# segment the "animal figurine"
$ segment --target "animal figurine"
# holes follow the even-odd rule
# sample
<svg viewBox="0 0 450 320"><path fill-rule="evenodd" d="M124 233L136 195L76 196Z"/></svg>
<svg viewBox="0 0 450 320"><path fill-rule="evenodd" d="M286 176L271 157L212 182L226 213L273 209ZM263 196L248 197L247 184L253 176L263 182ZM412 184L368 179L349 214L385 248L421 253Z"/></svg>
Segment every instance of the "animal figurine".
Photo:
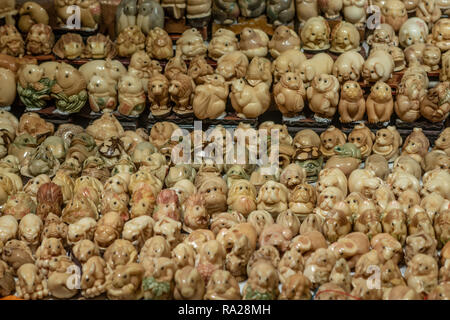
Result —
<svg viewBox="0 0 450 320"><path fill-rule="evenodd" d="M265 57L268 52L268 47L269 39L266 33L260 29L248 28L244 28L240 35L239 49L250 59L257 56L261 57Z"/></svg>
<svg viewBox="0 0 450 320"><path fill-rule="evenodd" d="M215 21L221 24L229 25L234 23L240 15L240 8L238 4L238 0L213 0L212 9L212 14Z"/></svg>
<svg viewBox="0 0 450 320"><path fill-rule="evenodd" d="M382 16L381 18L381 22L386 23L392 26L395 32L398 32L403 24L408 20L408 13L405 6L404 2L399 0L393 1L387 1L383 7L381 11Z"/></svg>
<svg viewBox="0 0 450 320"><path fill-rule="evenodd" d="M160 60L164 60L172 58L173 56L172 40L168 34L164 29L159 27L155 27L148 32L146 44L146 51L151 59L152 58Z"/></svg>
<svg viewBox="0 0 450 320"><path fill-rule="evenodd" d="M6 24L7 25L0 26L0 39L1 37L0 46L0 53L5 54L16 57L19 56L23 56L25 49L25 44L21 35L14 25L10 25Z"/></svg>
<svg viewBox="0 0 450 320"><path fill-rule="evenodd" d="M88 37L86 41L86 45L81 56L84 58L99 59L112 59L116 56L117 52L116 48L114 44L110 39L109 36L106 36L100 33L89 37Z"/></svg>
<svg viewBox="0 0 450 320"><path fill-rule="evenodd" d="M210 279L207 284L206 291L204 298L206 300L240 300L241 298L240 289L237 280L232 276L230 272L223 270L215 270L212 275Z"/></svg>
<svg viewBox="0 0 450 320"><path fill-rule="evenodd" d="M349 80L342 84L341 89L341 95L338 107L341 122L345 123L362 120L366 110L366 103L363 95L363 91L357 81Z"/></svg>
<svg viewBox="0 0 450 320"><path fill-rule="evenodd" d="M164 75L160 74L156 75L149 79L148 84L148 97L151 104L150 109L152 113L155 117L163 117L167 115L172 111L169 105L169 81Z"/></svg>
<svg viewBox="0 0 450 320"><path fill-rule="evenodd" d="M102 294L106 291L107 279L109 272L106 266L104 259L99 256L94 256L90 258L83 264L82 269L81 283L82 295L87 298L93 298Z"/></svg>
<svg viewBox="0 0 450 320"><path fill-rule="evenodd" d="M110 85L107 80L99 76L94 75L90 80L87 86L89 97L89 102L92 112L98 113L101 112L112 112L116 110L117 104L117 92L115 87Z"/></svg>
<svg viewBox="0 0 450 320"><path fill-rule="evenodd" d="M328 54L324 53L317 53L312 58L302 62L297 72L300 75L301 79L305 85L305 87L309 87L311 82L314 78L316 76L320 74L331 74L333 67L333 59Z"/></svg>
<svg viewBox="0 0 450 320"><path fill-rule="evenodd" d="M315 116L329 119L332 118L336 111L339 99L339 83L336 77L331 75L323 74L319 74L321 75L316 75L311 85L307 90L307 95L310 109L315 113Z"/></svg>
<svg viewBox="0 0 450 320"><path fill-rule="evenodd" d="M195 85L191 77L185 74L181 73L177 73L170 81L169 92L170 96L170 100L174 103L173 111L177 114L184 116L187 116L193 113L191 101L192 101L195 90Z"/></svg>
<svg viewBox="0 0 450 320"><path fill-rule="evenodd" d="M318 0L295 0L297 19L300 23L300 26L303 26L308 19L312 17L316 17L320 15L320 10Z"/></svg>
<svg viewBox="0 0 450 320"><path fill-rule="evenodd" d="M180 57L185 60L191 60L195 57L200 56L206 56L207 48L205 44L202 36L199 31L195 28L191 28L183 32L181 36L176 42L176 48L177 54L180 54Z"/></svg>
<svg viewBox="0 0 450 320"><path fill-rule="evenodd" d="M252 0L238 0L239 8L240 8L241 16L243 16L249 18L254 18L259 16L265 12L266 8L266 1Z"/></svg>
<svg viewBox="0 0 450 320"><path fill-rule="evenodd" d="M19 10L19 15L20 15L18 23L18 27L20 31L24 33L28 33L31 27L36 24L40 24L49 25L49 18L48 14L44 8L37 3L32 1L24 2Z"/></svg>
<svg viewBox="0 0 450 320"><path fill-rule="evenodd" d="M269 0L266 5L266 14L269 19L269 22L276 26L290 23L294 19L295 13L294 0Z"/></svg>
<svg viewBox="0 0 450 320"><path fill-rule="evenodd" d="M442 14L441 9L438 4L438 1L434 0L429 0L425 1L420 1L420 2L417 7L416 12L416 16L421 19L427 23L429 28L430 28L440 19Z"/></svg>
<svg viewBox="0 0 450 320"><path fill-rule="evenodd" d="M256 118L267 110L270 104L270 99L269 88L266 83L261 82L254 87L246 83L245 79L237 79L232 81L230 98L233 107L236 111L239 118Z"/></svg>
<svg viewBox="0 0 450 320"><path fill-rule="evenodd" d="M399 153L399 148L402 143L402 139L400 135L394 126L388 126L387 128L381 129L377 131L376 136L375 142L373 146L373 153L379 154L385 157L387 161L392 161L396 159Z"/></svg>
<svg viewBox="0 0 450 320"><path fill-rule="evenodd" d="M218 29L213 35L208 47L208 56L214 60L217 60L226 53L233 52L238 50L238 40L236 36L233 31L222 28Z"/></svg>
<svg viewBox="0 0 450 320"><path fill-rule="evenodd" d="M88 83L93 76L96 75L108 80L108 82L115 86L117 85L119 78L127 72L127 70L120 61L107 59L108 60L96 60L90 61L82 65L78 70L82 73L85 80Z"/></svg>
<svg viewBox="0 0 450 320"><path fill-rule="evenodd" d="M389 85L382 81L377 81L371 88L371 92L366 102L367 113L368 119L370 123L387 122L389 121L393 112L394 102L393 103L392 91Z"/></svg>
<svg viewBox="0 0 450 320"><path fill-rule="evenodd" d="M371 51L371 53L367 59L364 63L362 71L362 75L365 80L369 82L386 81L390 79L392 75L394 68L394 61L391 55L387 52L382 49L376 49Z"/></svg>
<svg viewBox="0 0 450 320"><path fill-rule="evenodd" d="M137 116L144 111L146 98L141 79L131 75L124 75L119 79L118 88L118 99L119 103L118 110L119 113L128 116Z"/></svg>
<svg viewBox="0 0 450 320"><path fill-rule="evenodd" d="M324 18L320 16L316 16L308 19L302 28L300 35L304 49L310 51L321 51L326 50L330 48L330 28L328 22Z"/></svg>
<svg viewBox="0 0 450 320"><path fill-rule="evenodd" d="M130 264L118 266L111 275L107 284L107 295L108 299L113 300L138 300L142 299L143 295L142 280L145 272L144 268L141 264L135 263L130 263Z"/></svg>
<svg viewBox="0 0 450 320"><path fill-rule="evenodd" d="M304 100L306 93L303 83L299 76L291 72L283 74L283 75L278 83L274 87L274 92L275 102L280 111L284 116L289 117L294 117L302 111L304 107Z"/></svg>
<svg viewBox="0 0 450 320"><path fill-rule="evenodd" d="M250 271L248 280L244 287L243 292L244 293L243 300L273 300L277 298L279 294L278 283L279 285L279 278L276 270L274 266L269 262L262 259L255 262Z"/></svg>
<svg viewBox="0 0 450 320"><path fill-rule="evenodd" d="M206 81L204 81L204 77L208 75L213 75L214 71L211 65L208 64L204 56L197 56L192 59L189 65L188 73L187 74L191 77L192 77L196 85L202 84Z"/></svg>
<svg viewBox="0 0 450 320"><path fill-rule="evenodd" d="M136 25L140 27L141 31L147 36L150 30L156 27L164 28L164 14L163 9L159 3L159 2L151 0L142 0L144 1L139 1L139 5L138 12L136 20Z"/></svg>
<svg viewBox="0 0 450 320"><path fill-rule="evenodd" d="M127 27L136 25L136 17L138 10L137 0L122 0L119 4L116 10L115 17L116 34L119 34Z"/></svg>
<svg viewBox="0 0 450 320"><path fill-rule="evenodd" d="M119 56L124 57L130 57L136 52L140 50L145 50L145 41L146 39L144 34L138 26L134 25L128 27L121 31L121 33L117 36L116 41L116 48Z"/></svg>
<svg viewBox="0 0 450 320"><path fill-rule="evenodd" d="M42 23L33 24L29 29L26 39L26 50L27 54L32 55L46 55L50 54L55 43L55 37L50 26Z"/></svg>
<svg viewBox="0 0 450 320"><path fill-rule="evenodd" d="M47 102L50 98L50 91L55 82L45 77L44 76L44 71L40 66L28 64L29 65L23 65L18 71L18 79L17 90L20 98L29 111L42 109L46 106Z"/></svg>
<svg viewBox="0 0 450 320"><path fill-rule="evenodd" d="M26 263L21 266L17 271L18 281L15 288L18 296L26 300L32 300L43 299L49 295L49 291L47 287L47 281L40 271L38 267L31 263Z"/></svg>
<svg viewBox="0 0 450 320"><path fill-rule="evenodd" d="M438 83L435 87L428 90L427 94L424 98L420 103L420 114L427 119L432 122L439 122L444 120L447 116L450 110L450 101L447 101L447 95L450 91L450 83L447 81Z"/></svg>
<svg viewBox="0 0 450 320"><path fill-rule="evenodd" d="M366 21L366 14L367 0L343 0L343 14L344 20L350 23L355 25L355 27L359 28L363 27Z"/></svg>
<svg viewBox="0 0 450 320"><path fill-rule="evenodd" d="M274 78L274 83L278 82L282 75L283 74L289 72L297 73L300 72L300 68L303 62L307 60L305 55L301 51L293 49L289 49L279 55L272 63L272 71Z"/></svg>
<svg viewBox="0 0 450 320"><path fill-rule="evenodd" d="M175 286L173 294L175 300L198 300L202 299L205 293L205 283L199 272L195 267L191 266L186 266L181 269L178 269L175 274Z"/></svg>
<svg viewBox="0 0 450 320"><path fill-rule="evenodd" d="M71 113L78 113L86 103L88 96L86 89L87 86L82 73L75 68L66 63L62 63L57 70L55 76L56 83L52 86L51 91L52 91L51 95L56 101L56 105L57 111L64 114Z"/></svg>
<svg viewBox="0 0 450 320"><path fill-rule="evenodd" d="M348 23L344 21L337 24L333 29L331 33L331 46L330 51L337 53L341 53L353 50L359 51L360 47L360 35L356 27L352 23Z"/></svg>
<svg viewBox="0 0 450 320"><path fill-rule="evenodd" d="M300 38L296 32L286 26L280 25L282 26L277 27L268 45L269 47L269 51L272 57L276 59L280 54L288 50L293 49L300 49Z"/></svg>
<svg viewBox="0 0 450 320"><path fill-rule="evenodd" d="M233 52L227 53L220 57L217 62L216 72L224 77L228 81L243 78L246 74L249 63L247 56L243 53L239 51L235 51Z"/></svg>
<svg viewBox="0 0 450 320"><path fill-rule="evenodd" d="M215 74L216 75L207 75L203 77L205 83L195 87L193 102L192 103L195 116L200 119L216 119L223 115L225 111L227 99L229 92L229 88L223 76Z"/></svg>

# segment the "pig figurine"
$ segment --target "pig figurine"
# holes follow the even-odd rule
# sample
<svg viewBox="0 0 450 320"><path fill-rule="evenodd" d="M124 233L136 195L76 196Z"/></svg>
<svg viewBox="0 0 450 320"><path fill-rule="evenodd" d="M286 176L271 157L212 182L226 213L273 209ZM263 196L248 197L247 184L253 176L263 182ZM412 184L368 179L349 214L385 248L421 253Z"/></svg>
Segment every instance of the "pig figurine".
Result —
<svg viewBox="0 0 450 320"><path fill-rule="evenodd" d="M382 49L371 50L371 53L367 59L364 63L362 73L363 78L368 82L385 81L391 78L394 67L394 61L391 55L387 52Z"/></svg>
<svg viewBox="0 0 450 320"><path fill-rule="evenodd" d="M333 67L333 60L330 55L324 53L320 53L315 55L310 59L303 61L300 65L298 72L300 75L301 79L304 83L307 88L310 84L314 77L320 74L331 74Z"/></svg>

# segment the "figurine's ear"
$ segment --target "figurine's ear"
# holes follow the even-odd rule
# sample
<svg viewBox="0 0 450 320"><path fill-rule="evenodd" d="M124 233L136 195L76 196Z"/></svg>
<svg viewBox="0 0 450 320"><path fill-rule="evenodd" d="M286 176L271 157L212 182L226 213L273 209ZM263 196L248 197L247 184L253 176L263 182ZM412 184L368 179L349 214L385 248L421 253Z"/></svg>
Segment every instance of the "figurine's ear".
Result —
<svg viewBox="0 0 450 320"><path fill-rule="evenodd" d="M384 69L382 64L380 63L375 63L374 66L375 71L377 74L377 75L381 77L383 75Z"/></svg>
<svg viewBox="0 0 450 320"><path fill-rule="evenodd" d="M359 71L355 66L356 65L352 65L351 68L356 77L355 81L356 80L358 79Z"/></svg>
<svg viewBox="0 0 450 320"><path fill-rule="evenodd" d="M305 71L306 78L308 81L312 81L313 80L315 75L315 71L313 67L311 66L306 66Z"/></svg>
<svg viewBox="0 0 450 320"><path fill-rule="evenodd" d="M291 60L288 64L288 68L290 72L294 72L295 70L295 66L293 62Z"/></svg>
<svg viewBox="0 0 450 320"><path fill-rule="evenodd" d="M60 41L58 41L54 47L53 49L53 53L57 56L62 59L64 58L63 45L64 44Z"/></svg>

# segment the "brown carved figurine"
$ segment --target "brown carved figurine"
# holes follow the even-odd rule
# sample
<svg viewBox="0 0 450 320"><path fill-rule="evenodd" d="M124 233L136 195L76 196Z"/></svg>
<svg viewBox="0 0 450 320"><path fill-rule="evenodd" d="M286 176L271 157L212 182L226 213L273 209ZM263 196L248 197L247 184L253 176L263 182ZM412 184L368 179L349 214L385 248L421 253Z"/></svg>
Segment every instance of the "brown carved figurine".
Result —
<svg viewBox="0 0 450 320"><path fill-rule="evenodd" d="M150 57L156 59L160 60L164 60L172 58L173 56L172 40L168 34L163 28L155 27L149 31L146 42L146 50Z"/></svg>
<svg viewBox="0 0 450 320"><path fill-rule="evenodd" d="M19 56L23 56L24 52L24 42L22 37L20 33L14 25L10 25L6 24L6 25L0 27L0 53L5 54L16 57Z"/></svg>
<svg viewBox="0 0 450 320"><path fill-rule="evenodd" d="M289 72L282 75L279 82L275 85L273 90L274 94L275 102L277 106L283 115L288 117L292 117L297 115L303 110L304 106L304 101L306 93L303 83L299 76L291 72Z"/></svg>
<svg viewBox="0 0 450 320"><path fill-rule="evenodd" d="M200 119L216 119L223 115L224 115L229 91L228 85L223 76L216 74L202 76L204 83L195 87L194 97L192 103L195 116Z"/></svg>
<svg viewBox="0 0 450 320"><path fill-rule="evenodd" d="M330 28L328 23L323 17L317 16L319 17L312 17L308 19L305 24L302 28L300 36L302 41L303 48L306 50L315 51L321 51L326 50L330 48Z"/></svg>
<svg viewBox="0 0 450 320"><path fill-rule="evenodd" d="M435 87L428 90L427 94L421 102L420 105L420 114L427 119L432 122L438 122L442 121L447 117L450 110L450 100L447 98L450 92L450 82L446 81L438 83Z"/></svg>
<svg viewBox="0 0 450 320"><path fill-rule="evenodd" d="M110 40L109 36L106 36L100 33L96 34L96 35L88 37L86 41L86 45L82 54L82 58L101 59L108 59L106 58L112 59L116 56L117 52L113 42Z"/></svg>
<svg viewBox="0 0 450 320"><path fill-rule="evenodd" d="M55 42L55 37L50 26L45 24L35 24L29 29L26 39L26 48L27 54L32 55L46 55L51 54L53 46Z"/></svg>
<svg viewBox="0 0 450 320"><path fill-rule="evenodd" d="M161 74L157 74L148 80L148 98L151 103L150 108L152 115L157 117L161 116L162 117L167 115L172 111L168 104L169 100L169 80L165 76Z"/></svg>
<svg viewBox="0 0 450 320"><path fill-rule="evenodd" d="M296 32L286 26L283 25L276 28L272 37L268 44L271 56L275 59L279 56L284 52L291 49L300 49L300 39Z"/></svg>
<svg viewBox="0 0 450 320"><path fill-rule="evenodd" d="M376 134L376 138L373 147L373 153L379 154L385 157L389 161L393 161L398 156L399 152L399 148L402 143L402 139L400 135L394 126L388 126L387 128L378 130Z"/></svg>
<svg viewBox="0 0 450 320"><path fill-rule="evenodd" d="M339 100L339 83L336 77L326 74L316 75L316 76L312 82L312 86L307 89L307 95L310 109L314 112L316 116L326 118L328 119L332 118L336 111Z"/></svg>
<svg viewBox="0 0 450 320"><path fill-rule="evenodd" d="M371 89L371 92L366 102L367 113L368 119L370 123L385 122L389 121L393 111L394 102L393 101L392 92L390 86L384 82L379 81L373 85Z"/></svg>
<svg viewBox="0 0 450 320"><path fill-rule="evenodd" d="M170 100L176 105L172 108L174 112L180 115L188 115L193 113L191 101L192 101L193 96L195 88L195 85L191 77L185 74L177 73L170 81L169 91L170 95Z"/></svg>
<svg viewBox="0 0 450 320"><path fill-rule="evenodd" d="M343 83L341 89L341 97L339 102L338 109L340 116L340 121L344 123L362 120L366 109L366 103L363 96L363 92L359 84L355 81L348 81Z"/></svg>
<svg viewBox="0 0 450 320"><path fill-rule="evenodd" d="M145 49L145 36L142 32L139 27L134 25L135 26L130 26L124 29L118 36L116 40L116 46L119 56L124 57L131 57L133 53L137 52L137 51Z"/></svg>

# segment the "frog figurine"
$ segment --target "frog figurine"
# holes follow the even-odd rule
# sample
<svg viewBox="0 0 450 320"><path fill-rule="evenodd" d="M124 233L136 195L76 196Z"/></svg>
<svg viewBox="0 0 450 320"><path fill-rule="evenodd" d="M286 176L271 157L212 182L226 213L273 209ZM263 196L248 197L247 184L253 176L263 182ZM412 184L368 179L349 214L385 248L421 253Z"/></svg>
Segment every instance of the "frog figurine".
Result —
<svg viewBox="0 0 450 320"><path fill-rule="evenodd" d="M37 65L31 64L27 64L20 67L17 74L18 78L17 87L17 91L20 99L26 107L26 111L30 111L43 109L47 105L47 101L50 100L50 94L51 88L54 84L56 82L44 76L44 69Z"/></svg>
<svg viewBox="0 0 450 320"><path fill-rule="evenodd" d="M359 148L355 144L351 143L345 143L345 144L338 146L334 148L335 155L330 158L326 163L325 168L338 168L348 177L352 171L358 168L361 162L361 152Z"/></svg>

